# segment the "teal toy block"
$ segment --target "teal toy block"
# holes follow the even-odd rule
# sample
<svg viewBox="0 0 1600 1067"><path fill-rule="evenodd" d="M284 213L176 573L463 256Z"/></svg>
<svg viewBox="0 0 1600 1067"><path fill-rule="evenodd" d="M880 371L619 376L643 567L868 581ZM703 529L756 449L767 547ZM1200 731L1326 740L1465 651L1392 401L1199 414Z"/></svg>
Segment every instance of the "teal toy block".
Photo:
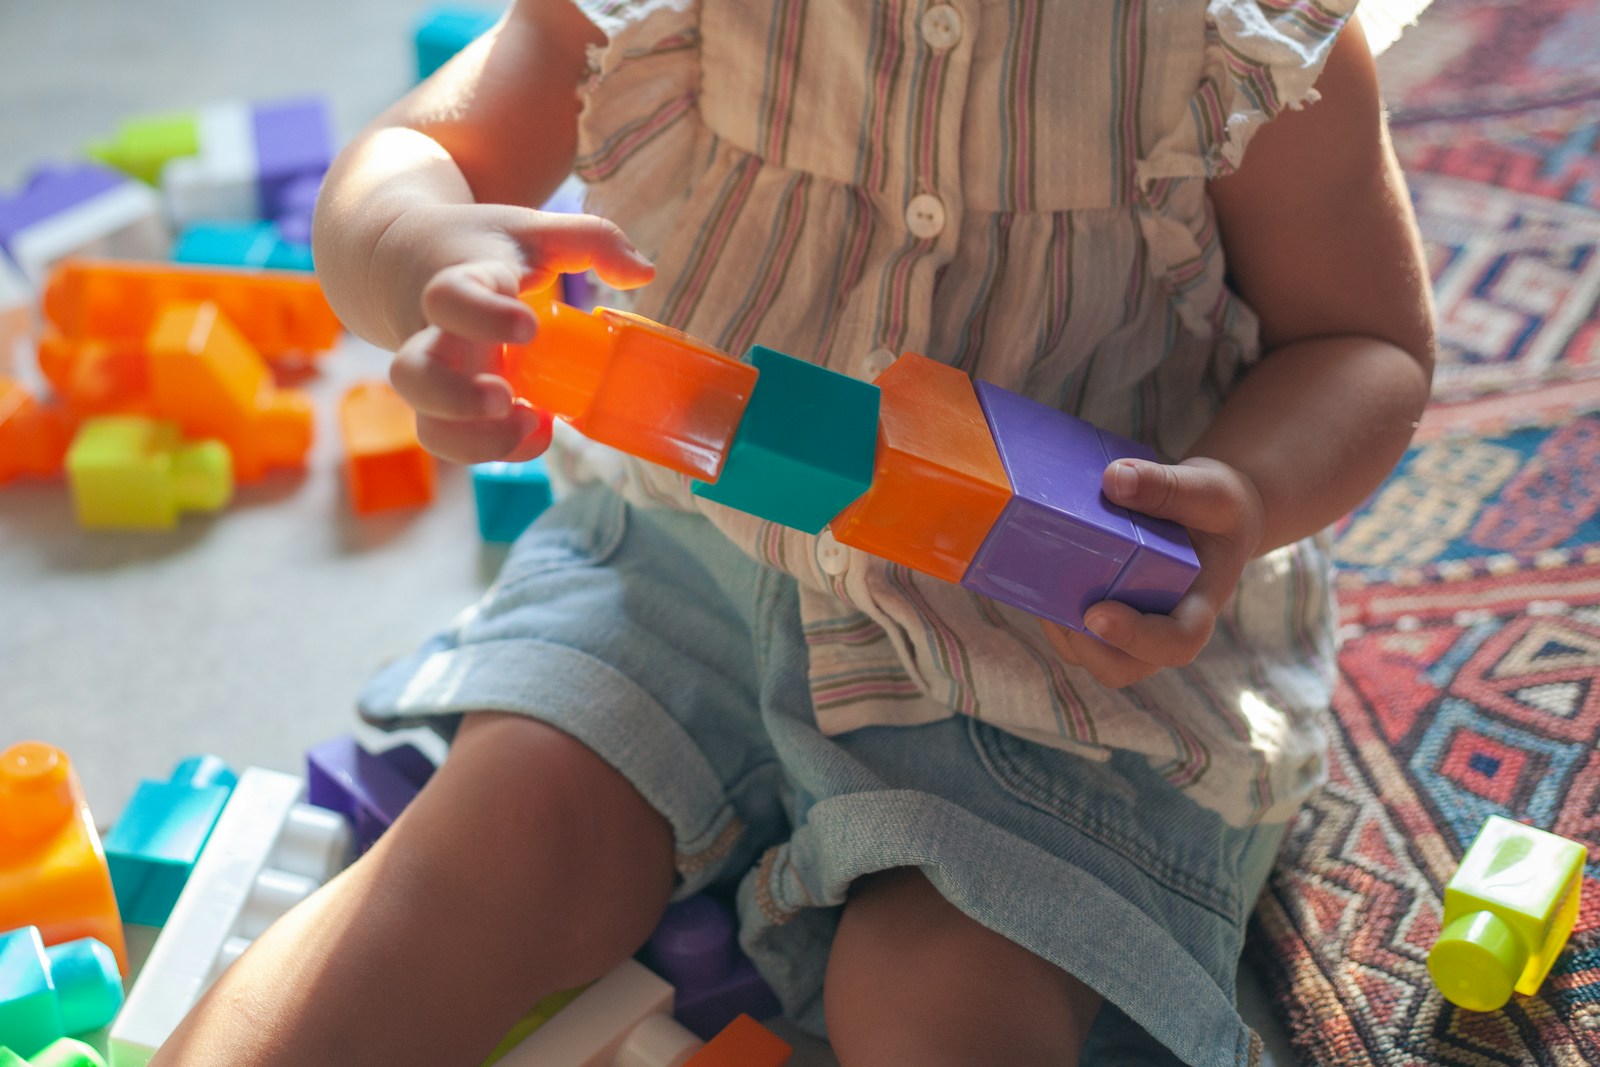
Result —
<svg viewBox="0 0 1600 1067"><path fill-rule="evenodd" d="M30 926L0 933L0 1043L20 1056L30 1057L58 1038L99 1028L112 1020L123 1003L123 988L116 958L108 947L96 939L84 938L46 947L38 927Z"/></svg>
<svg viewBox="0 0 1600 1067"><path fill-rule="evenodd" d="M167 782L142 781L123 813L103 842L118 906L124 922L156 926L165 924L237 780L231 769L216 756L196 756L180 761Z"/></svg>
<svg viewBox="0 0 1600 1067"><path fill-rule="evenodd" d="M552 503L552 492L548 471L540 458L522 463L492 462L473 465L471 471L480 537L486 542L511 543Z"/></svg>
<svg viewBox="0 0 1600 1067"><path fill-rule="evenodd" d="M275 222L209 222L195 224L185 228L175 245L172 257L174 261L193 264L270 269L309 271L314 270L311 248L306 245L286 241Z"/></svg>
<svg viewBox="0 0 1600 1067"><path fill-rule="evenodd" d="M716 483L695 483L694 494L807 533L819 533L829 521L870 487L873 476L880 401L880 388L762 346L754 346L746 359L761 371Z"/></svg>
<svg viewBox="0 0 1600 1067"><path fill-rule="evenodd" d="M414 39L418 82L425 79L456 54L494 25L498 18L498 11L448 6L441 6L425 11L416 24Z"/></svg>
<svg viewBox="0 0 1600 1067"><path fill-rule="evenodd" d="M60 1038L38 1052L30 1059L25 1059L9 1048L0 1047L0 1067L106 1067L105 1061L92 1046L70 1038Z"/></svg>

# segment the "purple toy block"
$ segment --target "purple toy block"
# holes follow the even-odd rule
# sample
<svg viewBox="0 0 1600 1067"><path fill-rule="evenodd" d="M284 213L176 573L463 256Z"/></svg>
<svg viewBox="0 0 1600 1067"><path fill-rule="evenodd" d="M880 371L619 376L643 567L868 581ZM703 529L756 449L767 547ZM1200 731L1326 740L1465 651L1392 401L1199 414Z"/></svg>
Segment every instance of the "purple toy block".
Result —
<svg viewBox="0 0 1600 1067"><path fill-rule="evenodd" d="M1147 613L1170 612L1192 583L1199 570L1199 563L1185 529L1179 523L1129 511L1139 547L1117 580L1109 597ZM1104 430L1098 430L1107 465L1120 458L1135 458L1159 463L1159 457L1147 446Z"/></svg>
<svg viewBox="0 0 1600 1067"><path fill-rule="evenodd" d="M1101 493L1102 475L1111 458L1101 432L1079 419L980 380L975 389L1015 492L961 580L965 587L1069 627L1082 630L1084 610L1124 588L1140 610L1165 610L1175 604L1199 567L1195 562L1175 592L1170 586L1183 568L1182 551L1188 540L1179 528L1142 517L1137 524L1128 511L1111 504ZM1120 456L1140 447L1110 434Z"/></svg>
<svg viewBox="0 0 1600 1067"><path fill-rule="evenodd" d="M342 736L319 744L307 751L308 799L310 803L343 814L353 827L357 852L364 853L393 822L421 787L390 762L365 750L352 736Z"/></svg>
<svg viewBox="0 0 1600 1067"><path fill-rule="evenodd" d="M321 99L306 99L254 105L252 117L256 153L260 209L263 218L274 220L291 211L291 194L296 184L307 178L320 179L331 163L334 155L334 138L327 108Z"/></svg>
<svg viewBox="0 0 1600 1067"><path fill-rule="evenodd" d="M8 255L13 254L12 242L19 233L31 226L85 202L122 184L129 179L119 172L96 164L77 163L61 166L48 165L34 170L20 192L14 197L0 196L0 246Z"/></svg>
<svg viewBox="0 0 1600 1067"><path fill-rule="evenodd" d="M676 988L674 1015L678 1022L707 1042L742 1013L759 1020L771 1018L782 1010L775 995L736 943L736 923L729 908L702 893L670 905L646 946L646 960Z"/></svg>

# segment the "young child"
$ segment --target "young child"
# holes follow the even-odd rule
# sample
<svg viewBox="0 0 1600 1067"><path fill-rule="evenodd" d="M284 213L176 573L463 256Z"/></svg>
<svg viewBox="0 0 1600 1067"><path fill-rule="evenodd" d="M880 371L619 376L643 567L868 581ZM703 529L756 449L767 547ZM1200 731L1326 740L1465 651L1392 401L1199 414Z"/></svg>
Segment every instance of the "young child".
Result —
<svg viewBox="0 0 1600 1067"><path fill-rule="evenodd" d="M756 341L869 381L899 353L914 350L1153 446L1164 462L1117 461L1103 475L1112 502L1187 526L1203 569L1170 617L1104 602L1087 614L1094 636L1062 630L953 585L690 496L686 479L560 433L552 456L573 488L517 545L488 596L416 655L385 669L361 699L374 721L437 723L454 741L441 772L372 852L267 933L212 989L156 1064L475 1064L540 996L598 977L640 947L671 897L737 882L743 942L797 1023L827 1033L844 1065L1253 1064L1260 1044L1235 1011L1233 987L1246 921L1295 808L1323 779L1324 715L1335 669L1326 528L1376 486L1401 455L1427 398L1433 342L1427 278L1402 181L1386 140L1372 61L1347 0L923 0L518 0L499 26L380 118L341 155L318 207L316 258L330 299L355 333L398 351L391 371L430 450L460 462L532 456L549 442L549 420L514 400L496 370L501 343L529 340L536 323L516 293L586 267L633 296L635 310L740 355ZM594 216L533 211L576 166Z"/></svg>

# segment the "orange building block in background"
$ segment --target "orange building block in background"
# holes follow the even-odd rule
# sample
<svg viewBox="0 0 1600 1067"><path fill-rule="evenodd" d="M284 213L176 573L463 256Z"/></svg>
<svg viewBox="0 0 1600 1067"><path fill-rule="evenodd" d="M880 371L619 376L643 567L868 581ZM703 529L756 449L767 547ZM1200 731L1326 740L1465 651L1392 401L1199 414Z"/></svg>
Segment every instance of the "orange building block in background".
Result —
<svg viewBox="0 0 1600 1067"><path fill-rule="evenodd" d="M52 477L60 475L73 430L73 420L67 412L57 407L42 404L18 382L0 375L0 486L19 476Z"/></svg>
<svg viewBox="0 0 1600 1067"><path fill-rule="evenodd" d="M313 275L301 272L240 270L166 263L101 260L70 260L54 269L41 299L47 319L67 338L140 342L148 335L162 306L177 302L211 301L218 305L261 357L271 362L314 355L334 346L341 328Z"/></svg>
<svg viewBox="0 0 1600 1067"><path fill-rule="evenodd" d="M102 845L80 784L65 753L43 742L25 741L0 752L0 931L37 925L47 946L86 937L98 939L111 949L125 978L129 973L123 930Z"/></svg>
<svg viewBox="0 0 1600 1067"><path fill-rule="evenodd" d="M37 365L59 399L79 418L110 414L150 414L150 409L149 364L144 338L134 341L107 341L91 339L71 339L51 330L38 344Z"/></svg>
<svg viewBox="0 0 1600 1067"><path fill-rule="evenodd" d="M683 1063L683 1067L782 1067L789 1062L792 1050L789 1045L748 1015L738 1016L709 1042Z"/></svg>
<svg viewBox="0 0 1600 1067"><path fill-rule="evenodd" d="M635 315L604 308L587 313L553 300L546 291L522 297L538 315L538 334L527 345L507 346L504 373L517 397L568 422L588 438L701 480L716 481L759 374L754 368L680 332Z"/></svg>
<svg viewBox="0 0 1600 1067"><path fill-rule="evenodd" d="M975 554L1012 495L1012 488L972 384L964 372L918 354L906 353L882 372L874 382L881 388L880 419L871 488L832 520L829 527L837 541L955 583L960 581Z"/></svg>
<svg viewBox="0 0 1600 1067"><path fill-rule="evenodd" d="M339 420L346 453L346 477L351 505L358 514L425 505L433 500L435 477L434 460L419 444L413 411L389 384L377 381L357 384L346 392L340 403Z"/></svg>
<svg viewBox="0 0 1600 1067"><path fill-rule="evenodd" d="M232 454L235 482L245 484L259 480L269 468L303 465L312 440L313 410L309 398L298 391L277 388L269 367L216 303L170 303L159 310L148 337L149 373L153 412L161 418L177 421L188 438L212 438L222 441Z"/></svg>

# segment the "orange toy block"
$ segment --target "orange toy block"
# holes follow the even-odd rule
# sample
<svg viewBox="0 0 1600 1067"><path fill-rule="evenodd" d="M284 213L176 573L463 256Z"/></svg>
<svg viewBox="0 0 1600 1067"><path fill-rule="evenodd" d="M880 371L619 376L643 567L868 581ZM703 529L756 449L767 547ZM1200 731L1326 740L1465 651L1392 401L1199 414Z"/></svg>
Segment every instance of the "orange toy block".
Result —
<svg viewBox="0 0 1600 1067"><path fill-rule="evenodd" d="M346 451L346 473L351 505L358 514L425 505L433 500L435 476L434 459L419 445L413 411L387 382L366 382L350 387L340 402L339 420Z"/></svg>
<svg viewBox="0 0 1600 1067"><path fill-rule="evenodd" d="M297 272L239 270L164 263L102 260L71 260L55 268L46 286L42 302L47 319L66 337L138 342L149 334L161 309L170 303L208 301L216 303L263 358L271 362L318 353L335 345L341 328L313 275Z"/></svg>
<svg viewBox="0 0 1600 1067"><path fill-rule="evenodd" d="M123 930L103 849L80 783L63 751L42 742L24 741L0 752L0 931L37 925L47 946L92 936L112 949L124 977L129 973Z"/></svg>
<svg viewBox="0 0 1600 1067"><path fill-rule="evenodd" d="M781 1067L788 1063L792 1050L789 1045L748 1015L739 1015L709 1042L683 1063L683 1067Z"/></svg>
<svg viewBox="0 0 1600 1067"><path fill-rule="evenodd" d="M1014 492L971 382L962 371L917 354L905 353L877 377L882 401L871 488L832 520L829 527L837 541L952 582L958 582Z"/></svg>
<svg viewBox="0 0 1600 1067"><path fill-rule="evenodd" d="M151 412L148 358L143 338L136 342L68 338L53 330L40 341L37 356L38 367L60 400L79 418L110 414L147 414Z"/></svg>
<svg viewBox="0 0 1600 1067"><path fill-rule="evenodd" d="M527 345L507 346L504 373L516 395L566 421L589 438L703 481L716 481L754 386L758 370L688 336L640 316L605 308L588 313L550 299L547 291L522 297L538 315L538 334Z"/></svg>
<svg viewBox="0 0 1600 1067"><path fill-rule="evenodd" d="M67 412L57 407L42 404L17 381L0 375L0 486L19 476L54 477L61 473L73 430L73 420Z"/></svg>
<svg viewBox="0 0 1600 1067"><path fill-rule="evenodd" d="M153 413L179 423L186 437L222 440L232 454L235 481L242 484L259 480L270 467L303 465L312 440L313 412L309 398L297 391L277 388L269 367L216 303L173 303L161 308L147 339Z"/></svg>

